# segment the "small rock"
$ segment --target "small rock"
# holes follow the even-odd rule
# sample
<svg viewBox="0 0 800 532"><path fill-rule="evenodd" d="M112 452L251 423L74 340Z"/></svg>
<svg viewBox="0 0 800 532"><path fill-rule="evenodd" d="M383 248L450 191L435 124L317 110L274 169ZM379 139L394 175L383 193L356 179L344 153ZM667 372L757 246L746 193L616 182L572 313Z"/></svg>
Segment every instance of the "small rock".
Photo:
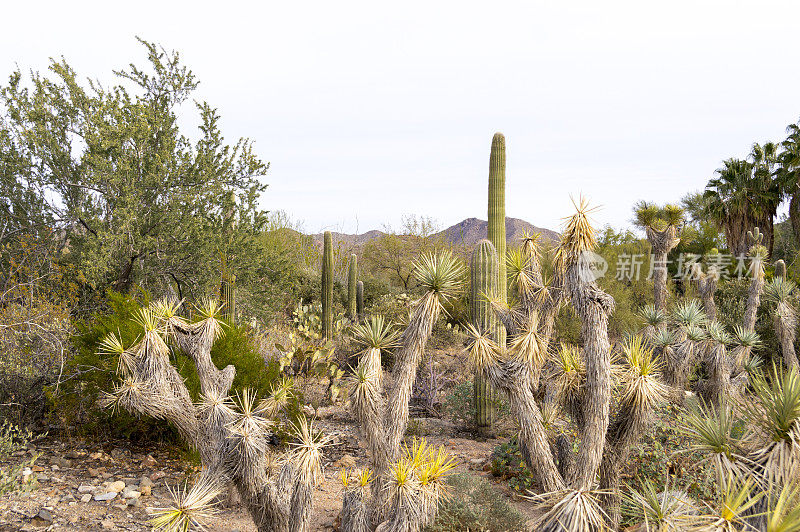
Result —
<svg viewBox="0 0 800 532"><path fill-rule="evenodd" d="M141 486L140 488L140 492L142 496L150 496L152 492L152 487L148 485L146 486Z"/></svg>
<svg viewBox="0 0 800 532"><path fill-rule="evenodd" d="M90 468L92 467L88 468L88 472L89 476L94 477L99 477L101 473L98 469L92 468Z"/></svg>
<svg viewBox="0 0 800 532"><path fill-rule="evenodd" d="M125 499L137 499L141 496L141 492L135 490L129 487L127 487L121 492L121 496Z"/></svg>
<svg viewBox="0 0 800 532"><path fill-rule="evenodd" d="M163 471L157 471L150 475L150 480L154 482L166 476L166 473Z"/></svg>
<svg viewBox="0 0 800 532"><path fill-rule="evenodd" d="M102 472L100 476L105 480L109 479L110 478L114 476L110 473Z"/></svg>
<svg viewBox="0 0 800 532"><path fill-rule="evenodd" d="M89 485L80 485L78 488L78 492L82 494L91 493L97 489L93 486Z"/></svg>
<svg viewBox="0 0 800 532"><path fill-rule="evenodd" d="M151 456L153 455L149 455L143 459L140 465L144 468L151 468L155 467L156 464L157 466L157 461Z"/></svg>
<svg viewBox="0 0 800 532"><path fill-rule="evenodd" d="M95 495L94 498L95 501L108 501L112 500L117 497L117 492L109 491L110 492L100 493Z"/></svg>
<svg viewBox="0 0 800 532"><path fill-rule="evenodd" d="M130 507L139 507L140 505L140 500L137 498L130 498L132 499L128 499L127 504Z"/></svg>
<svg viewBox="0 0 800 532"><path fill-rule="evenodd" d="M71 491L67 491L61 498L62 501L66 502L70 502L75 501L75 497L72 493Z"/></svg>
<svg viewBox="0 0 800 532"><path fill-rule="evenodd" d="M72 463L67 459L63 457L57 457L51 460L51 464L58 466L61 469L67 469L71 467Z"/></svg>
<svg viewBox="0 0 800 532"><path fill-rule="evenodd" d="M46 482L50 480L50 477L41 474L36 477L38 482Z"/></svg>
<svg viewBox="0 0 800 532"><path fill-rule="evenodd" d="M107 488L107 491L111 492L118 493L125 489L126 485L123 481L117 481L110 483Z"/></svg>
<svg viewBox="0 0 800 532"><path fill-rule="evenodd" d="M40 466L36 465L35 464L32 468L32 471L36 473L40 472L44 472L44 468Z"/></svg>
<svg viewBox="0 0 800 532"><path fill-rule="evenodd" d="M89 455L89 458L92 460L98 460L102 458L103 456L102 450L97 452L94 452Z"/></svg>
<svg viewBox="0 0 800 532"><path fill-rule="evenodd" d="M345 454L338 460L332 466L337 469L351 469L356 467L356 462L355 458L351 455Z"/></svg>
<svg viewBox="0 0 800 532"><path fill-rule="evenodd" d="M83 503L87 503L91 501L92 499L92 495L89 493L85 494L81 497L81 502Z"/></svg>
<svg viewBox="0 0 800 532"><path fill-rule="evenodd" d="M82 457L86 455L86 451L70 450L65 454L65 458L70 459L77 459Z"/></svg>
<svg viewBox="0 0 800 532"><path fill-rule="evenodd" d="M43 520L48 522L52 522L53 520L53 516L51 511L46 508L42 508L37 515L37 517Z"/></svg>
<svg viewBox="0 0 800 532"><path fill-rule="evenodd" d="M121 459L126 457L130 455L130 451L126 449L116 447L112 449L110 453L109 453L112 458L117 459Z"/></svg>
<svg viewBox="0 0 800 532"><path fill-rule="evenodd" d="M139 484L139 486L142 487L148 486L149 487L153 486L153 481L149 478L151 477L144 476L140 479Z"/></svg>
<svg viewBox="0 0 800 532"><path fill-rule="evenodd" d="M106 519L101 521L101 525L103 529L116 529L116 526L114 522L110 520Z"/></svg>

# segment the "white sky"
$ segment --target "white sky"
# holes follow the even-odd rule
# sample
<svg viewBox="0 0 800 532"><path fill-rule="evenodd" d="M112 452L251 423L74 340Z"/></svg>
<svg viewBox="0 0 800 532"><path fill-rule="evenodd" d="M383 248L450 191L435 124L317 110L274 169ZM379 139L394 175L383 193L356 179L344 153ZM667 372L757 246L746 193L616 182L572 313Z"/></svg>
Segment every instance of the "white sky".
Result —
<svg viewBox="0 0 800 532"><path fill-rule="evenodd" d="M687 191L701 189L725 157L746 155L753 141L782 140L786 125L800 118L800 1L481 2L299 2L83 2L55 2L15 2L3 6L0 33L0 75L4 79L16 67L44 70L48 57L64 55L80 74L111 82L111 69L146 61L135 34L180 52L201 82L198 96L220 109L223 131L230 142L243 135L255 139L258 154L271 164L263 207L286 211L309 231L328 229L361 232L388 224L397 226L403 213L431 215L444 227L473 216L485 219L489 145L494 131L503 131L508 144L507 214L554 230L571 210L570 195L584 194L603 207L594 216L598 224L627 225L635 200L676 201Z"/></svg>

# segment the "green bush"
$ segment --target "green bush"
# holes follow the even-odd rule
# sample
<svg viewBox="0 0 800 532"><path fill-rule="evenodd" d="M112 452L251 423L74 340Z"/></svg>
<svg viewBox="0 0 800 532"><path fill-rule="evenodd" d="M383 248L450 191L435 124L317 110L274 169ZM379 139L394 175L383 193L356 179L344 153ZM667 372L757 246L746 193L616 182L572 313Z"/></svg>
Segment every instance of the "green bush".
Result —
<svg viewBox="0 0 800 532"><path fill-rule="evenodd" d="M484 478L464 472L450 476L447 481L450 488L449 496L440 501L436 519L423 530L427 532L513 532L527 530L525 517L510 505L504 496L500 493Z"/></svg>
<svg viewBox="0 0 800 532"><path fill-rule="evenodd" d="M0 425L0 496L22 491L30 491L36 487L36 477L32 474L24 476L24 470L33 466L39 455L35 455L12 466L9 460L14 452L24 450L32 438L32 433L28 430L21 429L4 419Z"/></svg>
<svg viewBox="0 0 800 532"><path fill-rule="evenodd" d="M444 412L456 426L467 430L471 430L475 428L475 422L476 410L474 394L474 385L473 380L471 377L466 380L458 383L451 388L444 401ZM509 412L509 408L504 396L499 392L495 397L494 405L496 418L500 418Z"/></svg>
<svg viewBox="0 0 800 532"><path fill-rule="evenodd" d="M116 381L117 357L98 353L98 344L108 334L115 333L127 348L139 339L141 329L132 318L140 306L149 304L147 295L142 295L139 301L130 296L110 292L106 312L95 314L89 321L76 323L78 333L72 339L76 352L68 370L77 376L61 386L61 394L53 397L54 411L68 427L78 427L79 432L86 434L103 435L140 440L178 441L177 431L162 421L132 416L124 411L112 413L99 407L97 401L102 392L111 391ZM213 361L220 369L232 363L237 369L232 392L246 388L256 390L261 398L267 394L273 382L281 376L278 361L266 363L256 347L248 326L234 327L226 326L224 336L216 341L211 351ZM177 349L171 349L170 358L185 380L194 400L199 400L200 385L194 365L188 357Z"/></svg>
<svg viewBox="0 0 800 532"><path fill-rule="evenodd" d="M491 460L491 471L493 475L509 482L509 486L516 491L521 493L525 493L533 488L535 483L533 475L523 458L516 437L508 441L499 445L493 450Z"/></svg>

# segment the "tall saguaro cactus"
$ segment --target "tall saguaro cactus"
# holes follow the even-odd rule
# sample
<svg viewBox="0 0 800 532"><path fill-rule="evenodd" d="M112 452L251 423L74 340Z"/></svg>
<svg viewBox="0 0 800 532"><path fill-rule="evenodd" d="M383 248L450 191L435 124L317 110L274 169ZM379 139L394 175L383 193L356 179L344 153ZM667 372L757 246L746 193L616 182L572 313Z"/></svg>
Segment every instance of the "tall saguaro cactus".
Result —
<svg viewBox="0 0 800 532"><path fill-rule="evenodd" d="M357 316L358 309L357 308L357 270L358 266L356 253L351 255L348 267L348 286L347 314L349 319L355 321Z"/></svg>
<svg viewBox="0 0 800 532"><path fill-rule="evenodd" d="M363 281L358 281L356 288L356 309L358 318L361 319L364 313L364 286Z"/></svg>
<svg viewBox="0 0 800 532"><path fill-rule="evenodd" d="M490 156L488 188L488 233L487 237L497 251L499 267L498 288L497 294L502 303L507 303L506 254L505 194L505 173L506 161L505 138L502 133L496 133L492 140ZM502 331L502 338L498 338L498 343L505 339L505 331Z"/></svg>
<svg viewBox="0 0 800 532"><path fill-rule="evenodd" d="M322 307L322 325L324 338L331 339L333 330L333 311L332 307L333 301L333 261L332 236L330 231L325 231L324 236L322 271L322 287L321 291Z"/></svg>
<svg viewBox="0 0 800 532"><path fill-rule="evenodd" d="M471 281L470 304L472 324L477 330L489 332L492 339L496 342L503 329L494 313L488 298L495 298L498 291L500 266L496 249L489 240L481 240L473 252L470 265ZM494 414L492 389L488 379L481 371L476 371L474 378L474 397L476 408L476 424L479 430L489 428L493 421Z"/></svg>

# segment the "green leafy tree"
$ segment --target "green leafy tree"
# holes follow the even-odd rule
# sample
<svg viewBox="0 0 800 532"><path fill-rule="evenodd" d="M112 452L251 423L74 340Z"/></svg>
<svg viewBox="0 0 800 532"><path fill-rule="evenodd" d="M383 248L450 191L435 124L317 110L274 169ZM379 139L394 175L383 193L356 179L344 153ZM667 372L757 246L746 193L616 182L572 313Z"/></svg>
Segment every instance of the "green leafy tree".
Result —
<svg viewBox="0 0 800 532"><path fill-rule="evenodd" d="M232 145L224 143L217 110L205 102L194 102L200 125L196 142L180 130L177 119L199 84L191 70L182 64L178 53L166 51L152 43L140 40L147 52L148 69L131 64L126 70L114 71L118 82L110 88L91 80L84 82L64 59L52 60L46 75L34 71L27 80L19 70L13 73L0 95L4 111L0 140L5 181L2 186L11 189L10 211L24 215L25 206L38 203L42 208L39 216L52 221L63 235L64 259L76 265L82 273L84 294L104 294L107 287L128 292L135 286L156 290L168 285L182 296L190 285L207 291L219 272L210 267L222 252L229 260L255 256L256 243L264 223L264 213L257 208L257 199L266 186L259 179L269 167L255 155L251 140L241 139ZM235 211L237 233L222 240L223 226L231 208ZM224 205L229 196L234 205Z"/></svg>

